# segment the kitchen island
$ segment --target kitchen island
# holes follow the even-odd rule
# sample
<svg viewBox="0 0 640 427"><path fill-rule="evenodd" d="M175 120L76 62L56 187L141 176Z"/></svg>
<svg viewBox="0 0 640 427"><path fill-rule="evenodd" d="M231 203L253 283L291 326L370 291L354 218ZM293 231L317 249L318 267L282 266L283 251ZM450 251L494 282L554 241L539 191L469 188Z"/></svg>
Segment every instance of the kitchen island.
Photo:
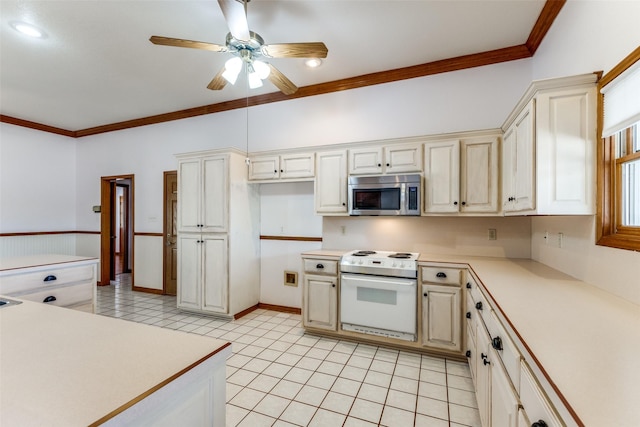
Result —
<svg viewBox="0 0 640 427"><path fill-rule="evenodd" d="M28 301L0 308L0 426L22 426L153 425L190 425L225 426L225 360L231 353L230 343L215 339Z"/></svg>

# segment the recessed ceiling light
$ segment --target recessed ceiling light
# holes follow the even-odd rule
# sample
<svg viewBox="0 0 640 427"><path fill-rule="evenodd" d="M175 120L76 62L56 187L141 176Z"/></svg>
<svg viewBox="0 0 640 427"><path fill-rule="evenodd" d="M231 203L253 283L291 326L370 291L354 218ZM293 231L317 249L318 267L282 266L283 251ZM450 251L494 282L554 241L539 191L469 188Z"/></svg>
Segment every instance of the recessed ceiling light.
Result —
<svg viewBox="0 0 640 427"><path fill-rule="evenodd" d="M31 24L23 22L18 21L14 21L10 23L10 24L13 29L25 35L35 38L46 38L46 33L42 30Z"/></svg>
<svg viewBox="0 0 640 427"><path fill-rule="evenodd" d="M306 60L305 61L305 65L309 68L315 68L319 67L322 63L322 60L318 58L311 58Z"/></svg>

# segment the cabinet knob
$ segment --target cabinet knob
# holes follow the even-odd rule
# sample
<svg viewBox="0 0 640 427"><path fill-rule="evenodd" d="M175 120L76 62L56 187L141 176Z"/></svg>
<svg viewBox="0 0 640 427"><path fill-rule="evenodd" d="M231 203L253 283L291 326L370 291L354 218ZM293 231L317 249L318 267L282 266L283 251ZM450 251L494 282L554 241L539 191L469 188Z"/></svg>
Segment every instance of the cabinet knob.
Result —
<svg viewBox="0 0 640 427"><path fill-rule="evenodd" d="M390 163L386 163L386 166L389 167L390 167Z"/></svg>
<svg viewBox="0 0 640 427"><path fill-rule="evenodd" d="M280 171L282 174L284 172L282 168Z"/></svg>
<svg viewBox="0 0 640 427"><path fill-rule="evenodd" d="M469 319L471 319L471 312L467 312L466 314L466 318Z"/></svg>
<svg viewBox="0 0 640 427"><path fill-rule="evenodd" d="M461 206L465 206L466 204L466 202L464 201L460 203L463 205Z"/></svg>
<svg viewBox="0 0 640 427"><path fill-rule="evenodd" d="M483 305L482 302L477 302L475 306L477 308L475 309L481 310L483 309Z"/></svg>
<svg viewBox="0 0 640 427"><path fill-rule="evenodd" d="M510 197L509 196L508 201L515 201L515 197Z"/></svg>
<svg viewBox="0 0 640 427"><path fill-rule="evenodd" d="M446 273L442 272L438 272L436 275L437 278L447 278Z"/></svg>
<svg viewBox="0 0 640 427"><path fill-rule="evenodd" d="M317 269L324 269L324 265L320 263L319 262L316 266Z"/></svg>
<svg viewBox="0 0 640 427"><path fill-rule="evenodd" d="M57 298L54 296L46 296L48 297L44 298L43 303L48 303L56 301Z"/></svg>
<svg viewBox="0 0 640 427"><path fill-rule="evenodd" d="M489 365L491 362L485 358L483 360L483 364L485 365Z"/></svg>
<svg viewBox="0 0 640 427"><path fill-rule="evenodd" d="M503 350L502 342L500 337L499 336L492 338L492 347L497 350Z"/></svg>
<svg viewBox="0 0 640 427"><path fill-rule="evenodd" d="M332 284L332 288L333 286L335 289L336 285L337 284Z"/></svg>
<svg viewBox="0 0 640 427"><path fill-rule="evenodd" d="M346 202L345 204L343 201L342 206L346 206Z"/></svg>
<svg viewBox="0 0 640 427"><path fill-rule="evenodd" d="M428 295L427 292L423 293L424 298L425 297L429 296Z"/></svg>
<svg viewBox="0 0 640 427"><path fill-rule="evenodd" d="M483 359L487 359L488 356L483 353L481 353L481 358Z"/></svg>
<svg viewBox="0 0 640 427"><path fill-rule="evenodd" d="M45 282L49 282L57 280L57 277L54 275L48 275L42 280Z"/></svg>
<svg viewBox="0 0 640 427"><path fill-rule="evenodd" d="M538 420L538 421L533 423L531 426L532 427L547 427L547 426L546 422L542 420Z"/></svg>
<svg viewBox="0 0 640 427"><path fill-rule="evenodd" d="M471 356L471 351L469 350L467 350L465 354L467 358L470 358Z"/></svg>
<svg viewBox="0 0 640 427"><path fill-rule="evenodd" d="M379 167L381 167L381 164L379 163L376 165Z"/></svg>
<svg viewBox="0 0 640 427"><path fill-rule="evenodd" d="M276 170L274 170L274 174L277 174L278 171Z"/></svg>
<svg viewBox="0 0 640 427"><path fill-rule="evenodd" d="M455 200L453 204L457 206L458 204L457 200L456 202Z"/></svg>
<svg viewBox="0 0 640 427"><path fill-rule="evenodd" d="M466 287L467 289L471 289L472 287L470 282L467 282Z"/></svg>

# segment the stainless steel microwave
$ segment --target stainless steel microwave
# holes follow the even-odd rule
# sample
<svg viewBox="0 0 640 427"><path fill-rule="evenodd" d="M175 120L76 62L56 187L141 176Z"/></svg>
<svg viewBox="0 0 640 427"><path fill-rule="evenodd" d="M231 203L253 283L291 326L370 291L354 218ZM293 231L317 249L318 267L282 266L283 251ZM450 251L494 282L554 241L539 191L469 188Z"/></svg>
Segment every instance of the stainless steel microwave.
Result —
<svg viewBox="0 0 640 427"><path fill-rule="evenodd" d="M350 176L348 182L348 194L349 214L353 216L369 215L374 216L420 216L421 185L422 177L418 174L405 175L357 176Z"/></svg>

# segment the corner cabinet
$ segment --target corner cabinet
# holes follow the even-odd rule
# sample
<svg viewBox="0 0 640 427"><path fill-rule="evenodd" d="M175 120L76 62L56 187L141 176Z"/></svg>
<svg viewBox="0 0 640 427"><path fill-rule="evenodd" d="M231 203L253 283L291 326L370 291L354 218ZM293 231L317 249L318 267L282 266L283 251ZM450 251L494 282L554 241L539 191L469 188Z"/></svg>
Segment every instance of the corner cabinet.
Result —
<svg viewBox="0 0 640 427"><path fill-rule="evenodd" d="M596 120L596 74L587 75L537 81L532 84L504 125L503 168L503 209L506 215L532 215L536 214L553 215L595 215L595 174Z"/></svg>
<svg viewBox="0 0 640 427"><path fill-rule="evenodd" d="M337 331L338 319L338 297L339 293L338 272L338 259L333 259L310 257L312 258L302 257L304 274L303 287L302 321L305 328L319 329L331 331Z"/></svg>
<svg viewBox="0 0 640 427"><path fill-rule="evenodd" d="M256 188L248 184L244 152L212 151L178 155L178 267L177 307L184 310L230 317L257 304L259 296L259 225L255 212L259 212L259 196Z"/></svg>
<svg viewBox="0 0 640 427"><path fill-rule="evenodd" d="M424 149L425 180L424 191L424 214L497 214L499 210L498 196L499 184L498 179L499 135L489 135L487 136L434 142L425 144Z"/></svg>
<svg viewBox="0 0 640 427"><path fill-rule="evenodd" d="M319 152L316 154L317 164L317 174L315 184L315 210L318 215L346 215L348 210L347 203L347 150L338 150L336 151Z"/></svg>

